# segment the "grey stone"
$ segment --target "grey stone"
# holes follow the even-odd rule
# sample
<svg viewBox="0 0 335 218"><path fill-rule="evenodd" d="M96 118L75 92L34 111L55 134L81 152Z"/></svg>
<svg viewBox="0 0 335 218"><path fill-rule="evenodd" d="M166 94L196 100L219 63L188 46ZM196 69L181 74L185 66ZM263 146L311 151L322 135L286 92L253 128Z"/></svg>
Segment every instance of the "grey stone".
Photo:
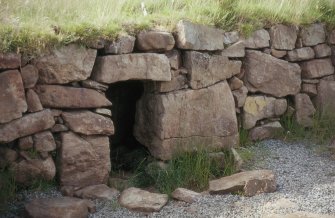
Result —
<svg viewBox="0 0 335 218"><path fill-rule="evenodd" d="M232 91L239 89L244 85L243 81L236 77L232 77L229 81L229 85Z"/></svg>
<svg viewBox="0 0 335 218"><path fill-rule="evenodd" d="M51 128L51 132L54 133L65 132L69 130L70 129L66 126L62 124L56 124Z"/></svg>
<svg viewBox="0 0 335 218"><path fill-rule="evenodd" d="M250 130L249 135L250 140L255 141L257 141L272 138L277 136L284 131L284 129L278 121L276 121L274 122L268 123L261 126L255 127L254 128Z"/></svg>
<svg viewBox="0 0 335 218"><path fill-rule="evenodd" d="M170 64L168 59L165 55L161 54L148 53L144 54L139 53L137 54L130 54L110 56L106 56L98 57L96 61L95 66L92 73L92 79L99 82L108 83L112 83L120 81L133 80L142 80L165 81L170 81L171 79Z"/></svg>
<svg viewBox="0 0 335 218"><path fill-rule="evenodd" d="M37 112L43 110L43 107L38 96L34 90L30 89L26 91L26 99L28 107L28 111L31 112Z"/></svg>
<svg viewBox="0 0 335 218"><path fill-rule="evenodd" d="M242 107L245 103L247 97L248 91L248 89L244 86L243 85L240 89L232 91L233 96L235 101L235 105L237 108Z"/></svg>
<svg viewBox="0 0 335 218"><path fill-rule="evenodd" d="M134 48L136 38L132 36L126 35L128 36L122 36L120 37L116 40L111 42L107 42L105 43L104 52L106 54L125 54L132 53Z"/></svg>
<svg viewBox="0 0 335 218"><path fill-rule="evenodd" d="M21 68L21 74L23 82L25 88L33 88L36 84L39 78L38 70L35 66L31 65L26 65L25 67Z"/></svg>
<svg viewBox="0 0 335 218"><path fill-rule="evenodd" d="M85 199L89 199L96 200L94 199L109 200L115 200L119 193L120 192L113 188L109 188L107 185L103 184L98 184L100 185L94 185L85 187L78 190L73 193L75 197L83 198Z"/></svg>
<svg viewBox="0 0 335 218"><path fill-rule="evenodd" d="M184 72L183 74L184 69L180 69L182 70L171 70L172 76L172 77L171 81L167 82L160 82L150 83L151 89L149 90L153 90L155 92L160 92L162 93L169 92L177 90L184 89L188 87L188 81L186 76Z"/></svg>
<svg viewBox="0 0 335 218"><path fill-rule="evenodd" d="M334 68L330 59L314 59L316 60L312 60L304 62L301 65L301 70L302 78L309 79L313 79L318 78L329 75L334 74Z"/></svg>
<svg viewBox="0 0 335 218"><path fill-rule="evenodd" d="M88 88L99 90L104 92L108 89L108 85L103 84L89 79L88 80L82 81L81 84L83 87Z"/></svg>
<svg viewBox="0 0 335 218"><path fill-rule="evenodd" d="M301 70L299 65L290 63L286 61L275 58L271 56L258 51L247 51L245 63L245 82L246 86L250 92L260 92L272 95L276 97L281 97L298 93L300 91L301 81Z"/></svg>
<svg viewBox="0 0 335 218"><path fill-rule="evenodd" d="M328 43L334 45L335 45L335 30L333 30L329 33L328 38Z"/></svg>
<svg viewBox="0 0 335 218"><path fill-rule="evenodd" d="M297 61L301 61L313 59L315 57L315 53L313 49L309 47L302 47L304 48L299 48L288 52L287 60L290 61L294 62Z"/></svg>
<svg viewBox="0 0 335 218"><path fill-rule="evenodd" d="M335 101L329 100L331 99L335 99L335 81L320 80L320 82L317 87L317 91L318 93L315 100L316 106L317 109L323 114L333 116L335 109Z"/></svg>
<svg viewBox="0 0 335 218"><path fill-rule="evenodd" d="M196 50L222 50L224 47L224 42L223 31L218 29L203 25L195 24L188 21L180 20L176 27L177 34L176 41L177 47L181 49Z"/></svg>
<svg viewBox="0 0 335 218"><path fill-rule="evenodd" d="M136 46L138 50L143 51L167 51L173 49L175 42L174 38L172 34L168 32L158 31L142 31L137 35Z"/></svg>
<svg viewBox="0 0 335 218"><path fill-rule="evenodd" d="M281 50L271 49L271 50L270 54L275 57L278 58L283 58L286 54L287 56L287 51L283 50Z"/></svg>
<svg viewBox="0 0 335 218"><path fill-rule="evenodd" d="M18 145L20 150L27 150L33 148L34 143L33 140L32 136L25 136L27 137L23 137L19 139Z"/></svg>
<svg viewBox="0 0 335 218"><path fill-rule="evenodd" d="M196 201L201 195L200 193L194 192L194 191L183 188L176 188L171 194L172 197L177 200L182 201L189 203L192 203Z"/></svg>
<svg viewBox="0 0 335 218"><path fill-rule="evenodd" d="M326 44L320 44L315 46L314 47L315 56L316 58L320 58L329 57L331 54L331 48Z"/></svg>
<svg viewBox="0 0 335 218"><path fill-rule="evenodd" d="M33 137L34 143L34 147L36 151L43 152L47 152L54 151L56 148L56 144L53 136L51 132L49 131L43 131L45 132L36 133Z"/></svg>
<svg viewBox="0 0 335 218"><path fill-rule="evenodd" d="M314 23L316 24L311 24L310 26L302 28L300 35L304 46L313 46L322 43L324 43L326 39L325 29L325 25L321 23Z"/></svg>
<svg viewBox="0 0 335 218"><path fill-rule="evenodd" d="M193 51L186 51L184 58L184 64L187 70L190 82L190 86L194 89L198 89L212 85L220 81L222 81L240 73L241 65L242 65L241 61L230 61L227 56L217 55L211 55L204 53Z"/></svg>
<svg viewBox="0 0 335 218"><path fill-rule="evenodd" d="M175 49L174 50L168 51L164 54L168 57L170 64L171 69L176 70L180 68L182 64L180 51Z"/></svg>
<svg viewBox="0 0 335 218"><path fill-rule="evenodd" d="M229 45L235 43L239 40L240 36L239 37L239 32L235 31L231 31L233 32L227 32L223 33L223 40L224 44Z"/></svg>
<svg viewBox="0 0 335 218"><path fill-rule="evenodd" d="M307 94L297 94L294 99L295 105L295 118L298 124L304 127L309 127L313 126L313 117L312 117L315 113L316 111L312 102L310 98Z"/></svg>
<svg viewBox="0 0 335 218"><path fill-rule="evenodd" d="M33 63L39 71L39 82L45 84L63 84L75 81L79 81L84 80L90 77L95 60L97 51L93 49L88 49L81 47L77 45L72 44L70 45L61 47L60 49L56 49L37 58Z"/></svg>
<svg viewBox="0 0 335 218"><path fill-rule="evenodd" d="M233 58L237 58L244 57L245 55L245 46L243 41L239 41L234 44L231 45L227 48L222 51L222 55L225 56Z"/></svg>
<svg viewBox="0 0 335 218"><path fill-rule="evenodd" d="M291 50L295 48L295 44L297 39L297 28L294 26L288 26L280 24L278 24L271 27L270 30L271 44L273 49L274 48L280 50Z"/></svg>
<svg viewBox="0 0 335 218"><path fill-rule="evenodd" d="M310 96L313 97L317 95L317 85L315 84L303 83L302 86L301 92L304 93L305 93Z"/></svg>
<svg viewBox="0 0 335 218"><path fill-rule="evenodd" d="M256 49L268 47L270 46L270 36L268 32L264 29L260 29L260 30L255 31L249 38L244 41L244 44L246 48Z"/></svg>
<svg viewBox="0 0 335 218"><path fill-rule="evenodd" d="M0 53L0 69L15 69L20 67L21 65L21 55L16 53Z"/></svg>

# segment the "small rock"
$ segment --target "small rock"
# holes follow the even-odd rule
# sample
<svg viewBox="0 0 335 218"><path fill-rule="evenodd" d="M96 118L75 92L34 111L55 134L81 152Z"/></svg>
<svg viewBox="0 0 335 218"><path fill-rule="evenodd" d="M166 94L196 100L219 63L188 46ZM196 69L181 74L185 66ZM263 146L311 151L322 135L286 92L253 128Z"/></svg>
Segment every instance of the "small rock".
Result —
<svg viewBox="0 0 335 218"><path fill-rule="evenodd" d="M74 196L77 197L86 199L90 199L95 200L93 199L110 200L114 200L119 193L120 192L113 188L109 188L107 185L103 184L98 184L100 185L94 185L85 187L78 190L74 192Z"/></svg>
<svg viewBox="0 0 335 218"><path fill-rule="evenodd" d="M243 41L240 41L233 44L227 48L222 51L222 55L225 56L232 58L240 58L245 56L245 46Z"/></svg>
<svg viewBox="0 0 335 218"><path fill-rule="evenodd" d="M36 151L43 152L48 152L52 151L56 149L56 144L53 136L51 132L49 131L45 131L35 134L33 137L34 143L34 147Z"/></svg>
<svg viewBox="0 0 335 218"><path fill-rule="evenodd" d="M329 57L331 54L331 48L326 44L320 44L315 46L314 47L315 56L316 58L320 58Z"/></svg>
<svg viewBox="0 0 335 218"><path fill-rule="evenodd" d="M104 92L108 89L108 85L103 84L89 79L87 80L81 82L81 83L83 87L88 88L99 90Z"/></svg>
<svg viewBox="0 0 335 218"><path fill-rule="evenodd" d="M21 65L21 56L20 54L12 53L0 53L0 69L15 69L20 67Z"/></svg>
<svg viewBox="0 0 335 218"><path fill-rule="evenodd" d="M120 205L130 210L142 212L156 212L160 211L163 206L165 206L168 201L168 195L164 194L159 194L153 193L143 190L136 188L131 187L127 189L122 192L119 198L119 201Z"/></svg>
<svg viewBox="0 0 335 218"><path fill-rule="evenodd" d="M231 32L227 32L223 33L223 40L224 44L229 45L237 42L238 41L240 36L239 37L239 32L237 31L233 31Z"/></svg>
<svg viewBox="0 0 335 218"><path fill-rule="evenodd" d="M271 55L277 58L283 58L286 54L287 56L287 51L272 49L271 50Z"/></svg>
<svg viewBox="0 0 335 218"><path fill-rule="evenodd" d="M137 35L136 46L138 50L143 51L157 51L155 52L163 51L167 51L173 49L175 42L174 38L172 34L168 32L156 31L142 31Z"/></svg>
<svg viewBox="0 0 335 218"><path fill-rule="evenodd" d="M86 200L76 198L66 197L62 197L58 198L40 199L35 199L25 205L25 212L27 217L36 218L76 218L87 218L90 212L94 212L95 208L93 202Z"/></svg>
<svg viewBox="0 0 335 218"><path fill-rule="evenodd" d="M174 199L176 199L180 201L183 201L188 203L192 203L196 201L201 195L200 193L194 192L194 191L183 188L178 188L174 190L171 195Z"/></svg>
<svg viewBox="0 0 335 218"><path fill-rule="evenodd" d="M115 41L111 42L107 42L105 43L104 52L106 54L125 54L132 53L134 48L136 38L132 36L122 36Z"/></svg>
<svg viewBox="0 0 335 218"><path fill-rule="evenodd" d="M249 38L244 41L244 44L246 48L256 49L269 47L270 45L270 36L268 32L264 29L260 29L260 30L255 31Z"/></svg>
<svg viewBox="0 0 335 218"><path fill-rule="evenodd" d="M265 124L261 126L256 127L250 130L249 134L249 138L253 141L257 141L272 138L278 136L278 134L279 134L284 131L284 129L280 123L281 122L275 121L277 122L273 122Z"/></svg>
<svg viewBox="0 0 335 218"><path fill-rule="evenodd" d="M171 70L172 76L172 77L171 81L167 82L156 82L149 85L149 83L147 87L151 87L151 88L154 92L158 92L163 93L169 92L177 90L184 89L188 87L188 81L186 75L182 72L186 71L185 69L182 69L178 70Z"/></svg>
<svg viewBox="0 0 335 218"><path fill-rule="evenodd" d="M313 49L309 47L302 47L304 48L299 48L288 52L287 60L292 62L299 61L309 60L314 58L315 57L315 53Z"/></svg>
<svg viewBox="0 0 335 218"><path fill-rule="evenodd" d="M270 29L270 34L272 46L274 49L285 50L291 50L295 48L295 44L297 39L297 28L294 26L288 26L280 24L279 24L272 26Z"/></svg>
<svg viewBox="0 0 335 218"><path fill-rule="evenodd" d="M313 97L317 95L317 85L315 84L303 83L302 86L301 92L304 93L305 93L310 96Z"/></svg>
<svg viewBox="0 0 335 218"><path fill-rule="evenodd" d="M248 91L248 89L244 86L243 85L240 89L232 91L233 96L233 98L234 96L235 106L239 108L239 107L243 107L245 103L247 97Z"/></svg>
<svg viewBox="0 0 335 218"><path fill-rule="evenodd" d="M28 107L28 111L31 112L37 112L43 110L43 107L38 96L34 90L30 89L26 92L26 99Z"/></svg>
<svg viewBox="0 0 335 218"><path fill-rule="evenodd" d="M20 150L27 150L33 148L33 144L34 144L32 136L25 136L27 137L20 138L18 144Z"/></svg>
<svg viewBox="0 0 335 218"><path fill-rule="evenodd" d="M316 24L311 24L311 25L302 29L300 35L304 46L314 46L321 43L324 43L326 39L325 29L325 25L321 23L314 23Z"/></svg>
<svg viewBox="0 0 335 218"><path fill-rule="evenodd" d="M243 191L246 196L251 196L262 193L268 193L276 191L276 185L275 176L273 172L269 170L255 170L253 171L247 171L239 173L229 176L223 177L219 179L210 181L209 184L209 190L210 194L226 194L234 192Z"/></svg>
<svg viewBox="0 0 335 218"><path fill-rule="evenodd" d="M239 79L236 77L232 77L229 81L229 85L232 91L242 88L243 84L244 85L243 81Z"/></svg>
<svg viewBox="0 0 335 218"><path fill-rule="evenodd" d="M295 110L296 108L295 117L297 123L304 127L309 127L313 126L313 115L315 114L316 110L310 98L307 94L297 94L294 99L295 103Z"/></svg>
<svg viewBox="0 0 335 218"><path fill-rule="evenodd" d="M180 68L182 64L180 51L173 49L175 50L168 51L164 54L168 57L170 63L170 67L175 70L179 69Z"/></svg>
<svg viewBox="0 0 335 218"><path fill-rule="evenodd" d="M33 88L36 84L38 80L39 77L38 70L35 66L31 65L27 65L21 69L21 74L23 82L25 88Z"/></svg>
<svg viewBox="0 0 335 218"><path fill-rule="evenodd" d="M94 110L95 113L109 117L112 117L112 111L109 109L102 108L98 108Z"/></svg>

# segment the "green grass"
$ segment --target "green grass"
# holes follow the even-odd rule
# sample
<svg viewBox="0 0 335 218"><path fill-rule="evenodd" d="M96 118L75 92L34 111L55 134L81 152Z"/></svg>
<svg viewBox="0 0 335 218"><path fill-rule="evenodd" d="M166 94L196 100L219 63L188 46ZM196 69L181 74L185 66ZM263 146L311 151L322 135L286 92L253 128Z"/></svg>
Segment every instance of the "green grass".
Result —
<svg viewBox="0 0 335 218"><path fill-rule="evenodd" d="M239 30L245 33L250 33L256 28L272 23L280 23L305 24L319 21L324 22L331 26L335 25L335 3L331 0L93 0L56 0L0 0L0 51L14 51L26 53L38 53L50 47L62 45L74 42L87 44L99 38L112 39L121 34L127 33L134 34L139 30L153 28L171 30L180 19L186 19L197 23L214 25L225 30ZM141 2L144 2L148 15L144 16L141 7Z"/></svg>
<svg viewBox="0 0 335 218"><path fill-rule="evenodd" d="M200 149L196 152L185 152L175 157L169 161L165 169L152 167L149 172L144 169L144 165L139 167L139 169L131 181L133 186L140 187L144 187L153 186L162 193L171 194L176 188L181 187L197 191L204 191L208 186L209 180L215 178L233 174L235 171L233 154L229 151L222 151L224 154L224 163L209 156L209 152L205 149Z"/></svg>
<svg viewBox="0 0 335 218"><path fill-rule="evenodd" d="M17 185L15 181L13 172L8 169L0 169L0 212L6 210L6 203L10 200L14 198L18 189Z"/></svg>

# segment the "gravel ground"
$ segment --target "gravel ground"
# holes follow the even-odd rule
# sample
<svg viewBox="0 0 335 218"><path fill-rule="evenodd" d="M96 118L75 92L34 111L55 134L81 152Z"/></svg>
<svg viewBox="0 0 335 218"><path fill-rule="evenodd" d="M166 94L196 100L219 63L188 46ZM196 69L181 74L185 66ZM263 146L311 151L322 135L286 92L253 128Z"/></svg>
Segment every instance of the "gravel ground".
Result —
<svg viewBox="0 0 335 218"><path fill-rule="evenodd" d="M89 216L93 218L108 217L193 217L220 217L229 218L234 217L238 218L257 217L267 217L271 214L285 214L299 211L303 211L318 214L327 214L331 217L335 217L335 161L330 159L328 156L319 154L314 150L298 143L288 143L277 140L269 140L261 143L257 146L252 147L251 150L255 155L255 161L247 165L249 169L270 169L274 171L277 177L277 192L273 193L259 195L252 197L246 197L234 195L210 196L203 196L197 202L190 204L175 201L171 201L158 213L153 213L149 215L129 212L128 210L118 206L117 201L96 201L97 208L97 212ZM37 194L25 193L23 199L28 200L37 197L46 197L50 195L60 195L54 189L47 193L41 193ZM11 206L18 208L22 207L22 203L17 202Z"/></svg>

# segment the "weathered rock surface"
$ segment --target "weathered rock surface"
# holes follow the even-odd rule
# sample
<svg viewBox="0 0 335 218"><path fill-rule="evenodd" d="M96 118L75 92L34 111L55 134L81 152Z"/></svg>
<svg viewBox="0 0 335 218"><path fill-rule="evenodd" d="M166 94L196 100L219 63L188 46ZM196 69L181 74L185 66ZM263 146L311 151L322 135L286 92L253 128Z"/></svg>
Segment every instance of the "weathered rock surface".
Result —
<svg viewBox="0 0 335 218"><path fill-rule="evenodd" d="M315 100L316 104L316 106L323 114L327 114L333 116L335 109L335 101L329 100L335 98L335 81L332 81L320 80L320 82L317 87L318 94L317 95Z"/></svg>
<svg viewBox="0 0 335 218"><path fill-rule="evenodd" d="M192 141L206 141L209 146L217 147L234 146L238 142L237 132L237 122L233 97L227 82L222 82L204 89L179 91L163 94L144 94L137 103L136 119L134 129L134 134L138 141L149 148L152 155L163 160L170 159L173 153L179 150L192 150Z"/></svg>
<svg viewBox="0 0 335 218"><path fill-rule="evenodd" d="M229 81L229 85L232 91L242 88L243 84L244 85L243 81L236 77L232 77Z"/></svg>
<svg viewBox="0 0 335 218"><path fill-rule="evenodd" d="M76 198L64 197L59 198L39 199L35 199L25 205L25 212L27 217L36 218L88 218L89 212L93 212L94 205L93 202L86 200Z"/></svg>
<svg viewBox="0 0 335 218"><path fill-rule="evenodd" d="M34 142L34 146L35 150L42 152L47 152L52 151L56 149L56 144L52 134L50 131L43 131L45 132L36 133L33 137Z"/></svg>
<svg viewBox="0 0 335 218"><path fill-rule="evenodd" d="M56 124L51 128L51 132L54 133L64 132L69 130L70 129L66 126L62 124Z"/></svg>
<svg viewBox="0 0 335 218"><path fill-rule="evenodd" d="M184 69L180 70L172 70L171 69L172 77L171 81L167 82L158 82L152 83L149 85L148 83L147 87L151 86L153 87L151 87L153 91L158 92L164 93L187 88L188 86L188 81L185 72L187 71Z"/></svg>
<svg viewBox="0 0 335 218"><path fill-rule="evenodd" d="M88 199L93 199L91 200L97 199L108 200L112 200L116 199L116 198L119 193L116 189L112 188L110 188L106 185L104 184L100 184L98 185L94 185L85 187L74 192L74 196L76 197Z"/></svg>
<svg viewBox="0 0 335 218"><path fill-rule="evenodd" d="M326 39L325 28L324 24L318 23L314 23L316 24L311 24L311 25L302 29L300 35L304 46L313 46L322 43L324 43Z"/></svg>
<svg viewBox="0 0 335 218"><path fill-rule="evenodd" d="M256 127L250 130L249 134L249 138L253 141L257 141L267 139L272 138L279 135L280 133L284 131L284 129L278 121L273 122L269 123Z"/></svg>
<svg viewBox="0 0 335 218"><path fill-rule="evenodd" d="M298 124L299 124L304 127L309 127L313 126L313 117L312 117L316 111L312 102L310 98L307 94L297 94L294 99L296 112L295 113L295 118Z"/></svg>
<svg viewBox="0 0 335 218"><path fill-rule="evenodd" d="M248 91L248 89L244 86L243 85L240 89L232 91L232 93L234 98L235 104L235 106L239 108L239 107L243 107L243 106L245 103L247 97Z"/></svg>
<svg viewBox="0 0 335 218"><path fill-rule="evenodd" d="M264 29L260 29L260 30L255 31L249 38L244 41L244 44L246 48L256 49L268 47L270 46L270 36L268 32Z"/></svg>
<svg viewBox="0 0 335 218"><path fill-rule="evenodd" d="M125 54L132 53L134 48L136 38L132 36L120 36L116 41L110 42L105 43L104 52L106 54Z"/></svg>
<svg viewBox="0 0 335 218"><path fill-rule="evenodd" d="M314 47L315 56L316 58L320 58L329 57L331 54L331 48L326 44L319 44Z"/></svg>
<svg viewBox="0 0 335 218"><path fill-rule="evenodd" d="M33 148L34 143L33 140L32 136L25 136L27 137L20 138L18 142L19 149L22 150L27 150Z"/></svg>
<svg viewBox="0 0 335 218"><path fill-rule="evenodd" d="M110 135L114 134L114 126L112 120L101 115L88 111L84 110L86 111L78 111L64 112L62 113L62 117L64 120L66 125L74 132L86 135Z"/></svg>
<svg viewBox="0 0 335 218"><path fill-rule="evenodd" d="M112 83L120 81L133 80L142 80L165 81L170 81L171 79L170 65L169 60L165 55L161 54L147 53L143 54L137 53L139 54L130 54L110 56L105 56L97 57L95 65L93 70L92 75L93 80L100 82L107 83Z"/></svg>
<svg viewBox="0 0 335 218"><path fill-rule="evenodd" d="M276 185L275 176L273 172L269 170L256 170L252 171L247 171L239 173L233 175L210 181L209 184L209 190L210 194L226 194L239 191L243 191L246 196L253 196L257 194L274 192L276 189Z"/></svg>
<svg viewBox="0 0 335 218"><path fill-rule="evenodd" d="M272 49L271 50L270 54L275 57L278 58L282 58L286 55L287 55L288 52L284 50L280 50Z"/></svg>
<svg viewBox="0 0 335 218"><path fill-rule="evenodd" d="M108 89L108 85L105 85L95 81L91 80L87 79L89 80L82 81L81 83L83 87L88 88L104 91L106 91Z"/></svg>
<svg viewBox="0 0 335 218"><path fill-rule="evenodd" d="M251 92L256 92L258 91L278 97L296 94L300 91L301 79L301 72L300 68L297 64L293 64L283 60L280 60L271 56L258 51L247 51L245 66L247 66L245 69L245 80L247 88Z"/></svg>
<svg viewBox="0 0 335 218"><path fill-rule="evenodd" d="M109 137L105 136L93 136L81 137L71 132L61 133L62 145L59 154L60 160L59 169L60 185L65 186L85 187L90 185L103 184L107 183L109 173L111 169L110 162Z"/></svg>
<svg viewBox="0 0 335 218"><path fill-rule="evenodd" d="M0 103L1 101L0 108L0 124L8 122L18 118L22 117L22 113L27 110L27 105L25 97L24 89L22 80L19 71L15 70L11 70L0 73Z"/></svg>
<svg viewBox="0 0 335 218"><path fill-rule="evenodd" d="M96 108L98 109L94 109L94 112L101 115L109 117L112 117L112 111L110 109L102 108Z"/></svg>
<svg viewBox="0 0 335 218"><path fill-rule="evenodd" d="M193 89L197 89L209 86L233 76L240 73L241 65L242 65L241 61L230 61L227 56L217 55L211 55L204 53L193 51L186 51L184 61L184 66L186 67L190 81L190 85Z"/></svg>
<svg viewBox="0 0 335 218"><path fill-rule="evenodd" d="M313 60L307 61L301 64L301 68L302 78L311 79L317 78L329 75L334 74L334 68L330 59L317 59Z"/></svg>
<svg viewBox="0 0 335 218"><path fill-rule="evenodd" d="M158 31L142 31L137 35L136 46L138 50L143 51L167 51L173 49L175 42L174 38L172 34L168 32Z"/></svg>
<svg viewBox="0 0 335 218"><path fill-rule="evenodd" d="M151 193L147 191L132 187L127 189L122 192L119 198L119 202L121 206L126 208L130 210L142 212L156 212L160 211L163 206L168 202L168 195L164 194L161 194Z"/></svg>
<svg viewBox="0 0 335 218"><path fill-rule="evenodd" d="M0 126L0 143L5 143L10 142L18 138L34 134L35 133L51 128L55 123L54 119L50 111L51 110L43 110L43 111L26 115L19 119L17 119L9 123L4 124Z"/></svg>
<svg viewBox="0 0 335 218"><path fill-rule="evenodd" d="M21 56L20 54L12 53L0 53L0 69L15 69L20 67L21 65Z"/></svg>
<svg viewBox="0 0 335 218"><path fill-rule="evenodd" d="M239 39L240 38L239 33L238 31L233 31L231 32L227 32L223 33L223 40L224 44L229 45L237 42Z"/></svg>
<svg viewBox="0 0 335 218"><path fill-rule="evenodd" d="M278 24L276 25L271 27L270 30L270 35L272 46L273 48L281 50L291 50L295 48L295 44L297 39L297 28L294 26L288 26L280 24Z"/></svg>
<svg viewBox="0 0 335 218"><path fill-rule="evenodd" d="M26 91L26 100L28 107L28 111L31 112L37 112L43 110L43 107L38 96L34 90L30 89Z"/></svg>
<svg viewBox="0 0 335 218"><path fill-rule="evenodd" d="M222 50L224 47L224 39L223 34L225 33L221 30L207 26L203 25L195 24L188 21L182 21L179 21L176 27L177 35L176 41L177 47L181 49L198 50Z"/></svg>
<svg viewBox="0 0 335 218"><path fill-rule="evenodd" d="M249 129L255 126L257 121L266 118L277 116L284 114L287 108L287 103L286 99L277 99L272 97L258 96L248 96L244 105L243 110L244 111L243 116L243 128L248 129Z"/></svg>
<svg viewBox="0 0 335 218"><path fill-rule="evenodd" d="M302 47L304 48L299 48L288 52L287 60L290 61L294 62L297 61L301 61L313 59L315 57L315 53L313 49L309 47Z"/></svg>
<svg viewBox="0 0 335 218"><path fill-rule="evenodd" d="M222 55L225 56L229 57L234 58L244 57L245 55L245 46L243 41L240 41L233 44L227 48L222 51Z"/></svg>
<svg viewBox="0 0 335 218"><path fill-rule="evenodd" d="M180 68L182 64L180 51L175 49L174 50L168 51L164 54L168 57L170 63L170 67L174 70L176 70Z"/></svg>
<svg viewBox="0 0 335 218"><path fill-rule="evenodd" d="M91 73L95 60L97 51L93 49L88 49L73 44L66 46L54 50L49 53L42 56L33 61L34 65L36 66L39 71L39 82L45 84L63 84L75 81L79 81L84 80L90 77Z"/></svg>
<svg viewBox="0 0 335 218"><path fill-rule="evenodd" d="M6 167L10 165L15 161L17 160L18 156L17 152L14 150L7 147L0 147L0 168L4 169ZM1 181L0 184L1 186Z"/></svg>
<svg viewBox="0 0 335 218"><path fill-rule="evenodd" d="M23 160L18 163L12 163L11 168L13 169L15 180L18 183L26 185L30 185L34 180L35 179L40 178L45 180L48 181L52 180L55 176L56 172L56 168L53 160L50 156L48 158L44 160L36 159L27 160Z"/></svg>
<svg viewBox="0 0 335 218"><path fill-rule="evenodd" d="M304 93L308 94L309 96L313 97L317 95L317 86L318 85L314 84L303 83L302 86L301 92Z"/></svg>
<svg viewBox="0 0 335 218"><path fill-rule="evenodd" d="M76 88L54 85L40 85L36 87L36 91L39 96L41 102L44 107L57 108L96 108L100 107L111 106L112 104L104 95L96 91L91 89L81 88Z"/></svg>
<svg viewBox="0 0 335 218"><path fill-rule="evenodd" d="M188 203L192 203L196 201L201 195L200 193L194 192L194 191L183 188L178 188L174 190L171 195L174 199L181 201L187 202Z"/></svg>
<svg viewBox="0 0 335 218"><path fill-rule="evenodd" d="M39 77L38 73L38 69L32 65L27 65L21 69L21 74L23 82L25 88L33 88L37 82Z"/></svg>

